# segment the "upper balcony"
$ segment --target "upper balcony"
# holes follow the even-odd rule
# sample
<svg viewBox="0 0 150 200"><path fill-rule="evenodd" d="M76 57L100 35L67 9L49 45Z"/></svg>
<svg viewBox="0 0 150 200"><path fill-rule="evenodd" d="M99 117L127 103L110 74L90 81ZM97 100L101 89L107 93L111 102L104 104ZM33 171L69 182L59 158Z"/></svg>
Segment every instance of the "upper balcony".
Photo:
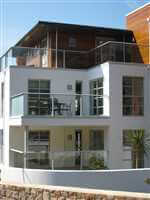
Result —
<svg viewBox="0 0 150 200"><path fill-rule="evenodd" d="M22 124L27 123L27 125L53 125L57 125L57 126L61 124L65 125L65 122L67 125L76 124L85 125L85 124L89 125L91 122L91 125L100 125L100 123L104 124L106 121L108 125L108 120L110 117L110 112L109 108L110 100L108 96L97 95L83 94L82 95L76 94L71 94L73 95L68 94L36 93L23 93L11 97L11 103L10 101L11 108L10 115L11 125L17 125L13 122L17 119L19 120L18 124Z"/></svg>
<svg viewBox="0 0 150 200"><path fill-rule="evenodd" d="M0 58L0 66L2 70L12 65L19 66L30 66L34 67L53 68L59 68L82 69L86 69L93 66L109 61L129 63L143 63L141 56L141 52L145 52L148 47L135 44L136 43L128 43L114 42L110 41L103 44L95 48L88 51L76 51L61 49L34 48L22 47L13 47L9 49L5 55Z"/></svg>

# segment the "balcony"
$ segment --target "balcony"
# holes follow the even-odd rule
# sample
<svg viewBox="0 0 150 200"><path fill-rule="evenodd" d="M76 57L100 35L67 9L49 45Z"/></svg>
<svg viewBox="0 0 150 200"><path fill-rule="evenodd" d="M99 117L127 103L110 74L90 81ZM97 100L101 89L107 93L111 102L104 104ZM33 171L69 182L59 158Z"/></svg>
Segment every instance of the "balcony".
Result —
<svg viewBox="0 0 150 200"><path fill-rule="evenodd" d="M102 150L92 151L93 150L85 151L74 151L54 152L47 152L43 151L35 152L29 152L23 153L25 152L12 148L10 150L10 166L13 167L21 168L36 169L42 169L63 170L84 170L101 169L105 169L107 168L108 160L108 153L106 150Z"/></svg>
<svg viewBox="0 0 150 200"><path fill-rule="evenodd" d="M95 95L84 94L80 95L76 94L71 94L73 95L68 94L36 93L23 93L11 97L11 116L13 117L28 116L36 117L34 116L40 116L45 117L43 116L54 118L58 117L61 118L84 117L92 117L105 116L109 116L109 97L107 96Z"/></svg>
<svg viewBox="0 0 150 200"><path fill-rule="evenodd" d="M52 68L67 68L86 69L93 66L104 63L104 62L109 61L129 63L143 63L143 61L141 57L141 52L145 52L148 47L135 44L136 43L107 42L95 48L88 51L74 51L62 49L41 49L37 48L19 47L14 47L10 48L6 54L0 58L0 64L1 70L2 70L12 65L19 66L26 66Z"/></svg>

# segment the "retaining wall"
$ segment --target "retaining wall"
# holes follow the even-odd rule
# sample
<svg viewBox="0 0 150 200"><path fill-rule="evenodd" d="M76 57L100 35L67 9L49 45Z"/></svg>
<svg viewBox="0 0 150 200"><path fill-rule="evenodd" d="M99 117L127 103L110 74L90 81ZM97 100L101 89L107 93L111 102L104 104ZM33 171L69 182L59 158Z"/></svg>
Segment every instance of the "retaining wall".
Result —
<svg viewBox="0 0 150 200"><path fill-rule="evenodd" d="M143 200L150 199L150 194L139 193L123 192L98 190L90 189L83 189L66 187L46 186L41 185L43 186L37 185L39 186L31 185L19 185L15 184L1 183L0 186L0 199L3 200Z"/></svg>

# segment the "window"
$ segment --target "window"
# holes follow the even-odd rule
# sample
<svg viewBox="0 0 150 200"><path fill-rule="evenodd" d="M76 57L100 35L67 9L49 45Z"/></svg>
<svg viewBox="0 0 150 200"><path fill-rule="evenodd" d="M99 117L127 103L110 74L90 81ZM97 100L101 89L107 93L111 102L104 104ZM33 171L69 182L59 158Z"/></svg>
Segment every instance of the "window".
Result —
<svg viewBox="0 0 150 200"><path fill-rule="evenodd" d="M77 46L76 42L77 44L76 39L77 38L71 37L69 39L69 45L67 46L74 48L72 47L76 47Z"/></svg>
<svg viewBox="0 0 150 200"><path fill-rule="evenodd" d="M103 78L99 78L101 79L92 80L90 83L90 94L92 95L91 98L91 107L90 105L91 110L91 114L96 115L102 115L103 113Z"/></svg>
<svg viewBox="0 0 150 200"><path fill-rule="evenodd" d="M28 151L33 153L29 153L28 155L27 166L30 168L42 168L46 169L49 168L49 155L48 153L50 149L49 145L50 143L50 135L49 131L45 130L42 130L38 131L30 131L28 137Z"/></svg>
<svg viewBox="0 0 150 200"><path fill-rule="evenodd" d="M35 144L39 145L44 144L41 142L46 142L48 146L49 140L49 131L30 131L29 134L29 138L28 136L29 142L29 144Z"/></svg>
<svg viewBox="0 0 150 200"><path fill-rule="evenodd" d="M138 131L142 131L141 130L135 129L129 130L129 129L127 130L123 130L123 147L130 147L130 149L129 149L131 153L132 165L132 166L134 169L136 165L137 167L137 161L140 168L142 168L144 167L144 153L143 151L139 151L138 154L138 160L137 157L137 150L133 147L132 146L133 142L130 139L129 135L136 133L137 135ZM135 142L136 140L139 144L138 139L139 138L135 138ZM143 138L140 138L140 142L142 139Z"/></svg>
<svg viewBox="0 0 150 200"><path fill-rule="evenodd" d="M40 48L47 48L47 38L45 36L45 38L41 40L40 44Z"/></svg>
<svg viewBox="0 0 150 200"><path fill-rule="evenodd" d="M102 130L91 130L90 133L90 150L104 150L104 131Z"/></svg>
<svg viewBox="0 0 150 200"><path fill-rule="evenodd" d="M131 147L131 142L129 138L129 135L132 133L130 132L134 130L123 130L123 146L126 147Z"/></svg>
<svg viewBox="0 0 150 200"><path fill-rule="evenodd" d="M28 93L29 91L28 100L28 108L29 114L34 115L47 115L49 111L49 107L50 89L50 81L48 80L29 80L28 83Z"/></svg>
<svg viewBox="0 0 150 200"><path fill-rule="evenodd" d="M4 130L0 129L0 146L4 145L3 144L3 131Z"/></svg>
<svg viewBox="0 0 150 200"><path fill-rule="evenodd" d="M144 114L144 93L143 78L141 77L123 77L123 115L127 116L142 115Z"/></svg>

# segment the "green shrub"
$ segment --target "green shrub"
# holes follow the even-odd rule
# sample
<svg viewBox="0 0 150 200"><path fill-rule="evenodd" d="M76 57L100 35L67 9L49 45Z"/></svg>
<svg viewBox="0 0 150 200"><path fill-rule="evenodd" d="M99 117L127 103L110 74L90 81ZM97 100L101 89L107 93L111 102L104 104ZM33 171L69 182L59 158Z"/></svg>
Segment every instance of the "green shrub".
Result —
<svg viewBox="0 0 150 200"><path fill-rule="evenodd" d="M101 158L95 158L97 157L93 156L89 159L89 168L92 169L96 169L94 170L99 169L108 169L104 162L104 158L100 157Z"/></svg>

